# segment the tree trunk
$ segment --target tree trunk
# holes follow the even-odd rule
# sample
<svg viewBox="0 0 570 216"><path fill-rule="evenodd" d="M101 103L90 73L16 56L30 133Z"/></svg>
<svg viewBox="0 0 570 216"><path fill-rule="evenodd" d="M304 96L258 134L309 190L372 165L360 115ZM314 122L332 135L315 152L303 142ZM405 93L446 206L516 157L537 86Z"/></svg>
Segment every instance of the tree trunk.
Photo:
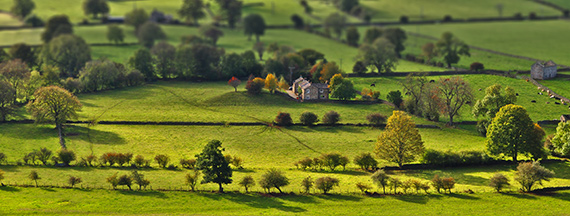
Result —
<svg viewBox="0 0 570 216"><path fill-rule="evenodd" d="M259 42L260 42L260 35L256 34L256 41Z"/></svg>
<svg viewBox="0 0 570 216"><path fill-rule="evenodd" d="M383 184L382 189L383 187L383 193L386 194L385 190L385 186Z"/></svg>
<svg viewBox="0 0 570 216"><path fill-rule="evenodd" d="M518 155L516 151L515 151L513 155L513 160L516 164L517 162L517 157Z"/></svg>
<svg viewBox="0 0 570 216"><path fill-rule="evenodd" d="M236 93L237 91L237 87L234 87L235 91Z"/></svg>
<svg viewBox="0 0 570 216"><path fill-rule="evenodd" d="M219 193L223 193L223 188L221 183L219 183Z"/></svg>
<svg viewBox="0 0 570 216"><path fill-rule="evenodd" d="M451 68L451 64L449 63L447 63L448 68Z"/></svg>
<svg viewBox="0 0 570 216"><path fill-rule="evenodd" d="M278 192L283 193L281 189L279 187L275 187L280 191Z"/></svg>
<svg viewBox="0 0 570 216"><path fill-rule="evenodd" d="M63 135L62 129L62 125L60 123L56 123L56 127L58 130L58 134L60 142L61 148L66 149L65 141Z"/></svg>
<svg viewBox="0 0 570 216"><path fill-rule="evenodd" d="M453 124L453 115L449 115L450 117L448 124L450 126L454 125Z"/></svg>
<svg viewBox="0 0 570 216"><path fill-rule="evenodd" d="M35 182L37 188L38 186L37 180L36 179Z"/></svg>

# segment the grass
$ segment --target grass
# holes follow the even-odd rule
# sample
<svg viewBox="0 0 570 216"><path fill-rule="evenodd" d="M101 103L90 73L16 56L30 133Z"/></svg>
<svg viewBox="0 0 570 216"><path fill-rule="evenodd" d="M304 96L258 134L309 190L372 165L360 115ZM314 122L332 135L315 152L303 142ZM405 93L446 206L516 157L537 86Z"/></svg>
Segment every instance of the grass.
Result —
<svg viewBox="0 0 570 216"><path fill-rule="evenodd" d="M400 16L404 15L408 16L410 20L441 19L446 15L450 15L455 18L496 17L500 17L496 7L499 2L492 0L480 0L476 1L462 0L424 0L420 1L416 0L392 0L388 1L372 0L367 0L360 3L373 12L373 21L394 21L398 20ZM521 13L526 17L530 12L534 12L541 16L546 16L561 15L561 12L546 6L535 3L531 1L521 0L500 1L503 6L503 16L508 17L512 16L516 13Z"/></svg>
<svg viewBox="0 0 570 216"><path fill-rule="evenodd" d="M455 24L423 25L418 27L414 26L402 26L404 30L415 32L419 29L420 33L429 35L439 38L441 34L447 31L451 32L460 39L471 45L498 51L507 53L545 60L551 59L559 64L570 65L570 54L562 47L567 41L566 35L570 34L570 23L564 20L556 20L554 21L526 21L510 22L488 23ZM529 64L527 70L531 70Z"/></svg>
<svg viewBox="0 0 570 216"><path fill-rule="evenodd" d="M542 85L546 86L558 94L559 94L565 97L570 97L570 90L569 86L570 82L567 78L554 78L556 79L542 80L536 80Z"/></svg>
<svg viewBox="0 0 570 216"><path fill-rule="evenodd" d="M564 191L546 195L540 195L513 193L500 194L494 193L472 194L459 194L443 195L435 194L427 196L419 195L393 196L374 198L357 195L317 195L313 196L301 195L295 195L268 197L258 194L237 194L233 193L221 194L177 192L136 192L97 190L33 188L9 188L0 189L6 198L1 204L0 213L8 215L15 214L56 215L83 215L87 214L102 215L154 215L158 214L181 215L191 214L212 215L326 215L334 214L349 215L367 215L373 212L381 212L385 215L449 215L464 214L470 212L479 215L551 215L563 215L567 213L565 208L559 208L568 204L570 192Z"/></svg>
<svg viewBox="0 0 570 216"><path fill-rule="evenodd" d="M570 9L570 2L563 0L547 0L545 1L550 2L562 7L566 9Z"/></svg>

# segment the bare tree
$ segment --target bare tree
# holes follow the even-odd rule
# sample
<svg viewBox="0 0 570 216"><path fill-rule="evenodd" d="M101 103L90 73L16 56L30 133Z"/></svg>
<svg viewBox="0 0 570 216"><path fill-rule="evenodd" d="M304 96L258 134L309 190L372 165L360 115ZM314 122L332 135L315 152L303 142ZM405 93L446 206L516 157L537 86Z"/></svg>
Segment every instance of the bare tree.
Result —
<svg viewBox="0 0 570 216"><path fill-rule="evenodd" d="M449 78L441 78L438 82L438 87L441 94L442 103L442 107L443 113L449 116L449 120L448 125L453 125L453 118L458 114L460 109L466 104L470 104L474 97L473 96L472 89L468 82L459 77L453 77Z"/></svg>

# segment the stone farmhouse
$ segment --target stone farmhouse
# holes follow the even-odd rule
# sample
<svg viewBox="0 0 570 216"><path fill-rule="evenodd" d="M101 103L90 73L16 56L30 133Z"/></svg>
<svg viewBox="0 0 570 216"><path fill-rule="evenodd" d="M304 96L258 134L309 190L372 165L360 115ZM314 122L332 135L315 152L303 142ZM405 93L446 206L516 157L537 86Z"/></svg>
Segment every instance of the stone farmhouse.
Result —
<svg viewBox="0 0 570 216"><path fill-rule="evenodd" d="M328 100L330 91L328 87L328 84L322 83L311 83L303 78L304 77L301 77L294 81L292 88L292 90L295 95L299 95L299 99L304 100Z"/></svg>
<svg viewBox="0 0 570 216"><path fill-rule="evenodd" d="M550 79L556 77L557 73L557 65L551 60L545 63L542 63L538 61L534 63L531 67L531 78L533 79L537 79L541 80Z"/></svg>

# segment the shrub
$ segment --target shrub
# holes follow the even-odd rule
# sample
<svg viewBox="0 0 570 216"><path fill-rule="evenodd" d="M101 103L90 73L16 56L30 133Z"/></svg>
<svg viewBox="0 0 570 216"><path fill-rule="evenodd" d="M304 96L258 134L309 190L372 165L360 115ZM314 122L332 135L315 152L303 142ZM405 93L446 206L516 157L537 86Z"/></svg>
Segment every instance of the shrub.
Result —
<svg viewBox="0 0 570 216"><path fill-rule="evenodd" d="M255 186L255 182L252 176L248 175L248 176L243 177L241 181L240 180L239 185L245 188L246 193L248 193L248 189L251 187Z"/></svg>
<svg viewBox="0 0 570 216"><path fill-rule="evenodd" d="M301 185L305 193L310 193L310 190L313 186L314 182L310 176L309 176L305 178L304 178L301 183Z"/></svg>
<svg viewBox="0 0 570 216"><path fill-rule="evenodd" d="M367 192L373 188L369 185L361 182L357 182L359 183L356 183L356 187L363 193L369 193Z"/></svg>
<svg viewBox="0 0 570 216"><path fill-rule="evenodd" d="M234 166L234 167L239 169L243 169L242 163L243 165L243 159L239 158L241 157L234 156L233 159L232 159L230 164Z"/></svg>
<svg viewBox="0 0 570 216"><path fill-rule="evenodd" d="M31 152L31 153L26 154L22 159L26 165L34 164L35 165L36 158L36 154L35 152Z"/></svg>
<svg viewBox="0 0 570 216"><path fill-rule="evenodd" d="M61 149L58 153L58 156L59 160L67 166L69 166L71 162L76 160L76 156L74 152L70 150L65 149Z"/></svg>
<svg viewBox="0 0 570 216"><path fill-rule="evenodd" d="M345 167L348 162L348 158L338 153L327 153L329 154L324 154L321 156L321 160L324 166L328 167L331 171L334 171L336 167L341 166Z"/></svg>
<svg viewBox="0 0 570 216"><path fill-rule="evenodd" d="M352 71L354 72L352 73L362 74L366 73L368 70L367 66L361 61L357 61L354 65Z"/></svg>
<svg viewBox="0 0 570 216"><path fill-rule="evenodd" d="M379 113L371 113L373 114L369 114L366 118L369 123L374 126L376 126L376 127L381 125L386 121L387 117Z"/></svg>
<svg viewBox="0 0 570 216"><path fill-rule="evenodd" d="M318 116L311 112L303 112L300 117L300 122L305 125L307 126L311 126L318 122L319 121Z"/></svg>
<svg viewBox="0 0 570 216"><path fill-rule="evenodd" d="M530 14L529 12L529 19L533 20L538 18L536 13L535 12L531 12Z"/></svg>
<svg viewBox="0 0 570 216"><path fill-rule="evenodd" d="M140 155L137 155L134 160L134 164L138 167L150 167L150 160L146 160L145 161L144 156Z"/></svg>
<svg viewBox="0 0 570 216"><path fill-rule="evenodd" d="M306 170L308 168L310 168L313 164L313 160L307 157L303 159L302 159L294 164L298 169L301 168L299 169Z"/></svg>
<svg viewBox="0 0 570 216"><path fill-rule="evenodd" d="M420 160L423 163L433 165L450 167L457 166L480 165L489 164L495 161L495 160L483 152L475 151L470 151L452 152L450 151L442 152L430 149L426 149Z"/></svg>
<svg viewBox="0 0 570 216"><path fill-rule="evenodd" d="M1 169L0 172L0 185L4 185L2 184L2 180L6 177L4 177L4 173Z"/></svg>
<svg viewBox="0 0 570 216"><path fill-rule="evenodd" d="M146 188L150 183L150 181L144 178L144 175L139 173L135 170L133 171L132 172L130 178L131 179L138 185L139 185L139 190L146 189Z"/></svg>
<svg viewBox="0 0 570 216"><path fill-rule="evenodd" d="M492 176L489 181L489 186L493 187L498 193L500 193L502 189L510 185L509 181L503 174L497 173Z"/></svg>
<svg viewBox="0 0 570 216"><path fill-rule="evenodd" d="M315 187L320 190L323 191L323 194L326 194L336 186L340 185L339 184L339 180L336 178L330 177L326 176L328 177L324 177L318 178L315 182Z"/></svg>
<svg viewBox="0 0 570 216"><path fill-rule="evenodd" d="M570 10L564 10L563 12L563 16L566 17L570 17Z"/></svg>
<svg viewBox="0 0 570 216"><path fill-rule="evenodd" d="M91 155L86 156L88 157L82 158L82 159L86 165L86 166L90 166L91 167L95 166L96 156L91 154Z"/></svg>
<svg viewBox="0 0 570 216"><path fill-rule="evenodd" d="M27 16L24 21L24 22L26 25L27 26L36 27L40 27L44 26L44 21L39 18L39 17L34 14Z"/></svg>
<svg viewBox="0 0 570 216"><path fill-rule="evenodd" d="M444 186L443 179L438 176L440 175L435 175L433 179L431 180L432 182L432 186L436 189L438 193L441 193L441 189L445 187Z"/></svg>
<svg viewBox="0 0 570 216"><path fill-rule="evenodd" d="M161 168L166 168L166 165L167 167L169 161L169 157L165 155L158 155L154 158L157 163L158 163Z"/></svg>
<svg viewBox="0 0 570 216"><path fill-rule="evenodd" d="M385 190L388 185L389 176L383 171L385 170L377 170L371 177L373 181L374 182L383 189L383 193L386 194L386 190Z"/></svg>
<svg viewBox="0 0 570 216"><path fill-rule="evenodd" d="M313 170L323 170L324 162L321 158L313 158L312 162Z"/></svg>
<svg viewBox="0 0 570 216"><path fill-rule="evenodd" d="M41 179L36 171L33 170L33 172L32 170L28 176L29 179L35 182L36 187L38 187L37 179L38 180L40 180Z"/></svg>
<svg viewBox="0 0 570 216"><path fill-rule="evenodd" d="M82 179L78 177L70 176L69 180L68 178L68 183L70 184L73 189L74 185L82 183Z"/></svg>
<svg viewBox="0 0 570 216"><path fill-rule="evenodd" d="M397 189L402 186L402 181L397 178L390 178L388 183L389 183L390 188L394 191L394 194L397 194Z"/></svg>
<svg viewBox="0 0 570 216"><path fill-rule="evenodd" d="M470 66L470 70L475 71L484 70L484 65L482 63L478 62L473 62Z"/></svg>
<svg viewBox="0 0 570 216"><path fill-rule="evenodd" d="M532 187L537 183L541 185L543 180L548 181L554 176L554 172L545 168L541 166L539 162L535 161L536 162L523 162L518 165L517 170L515 174L515 181L520 183L523 191L528 192L532 191Z"/></svg>
<svg viewBox="0 0 570 216"><path fill-rule="evenodd" d="M265 81L261 78L257 77L252 80L249 80L246 84L246 88L248 93L251 94L256 95L261 93L263 88L265 87Z"/></svg>
<svg viewBox="0 0 570 216"><path fill-rule="evenodd" d="M183 168L190 169L195 169L196 163L197 162L196 159L182 159L180 160L180 164Z"/></svg>
<svg viewBox="0 0 570 216"><path fill-rule="evenodd" d="M400 22L403 23L408 23L409 19L407 16L403 15L400 17Z"/></svg>
<svg viewBox="0 0 570 216"><path fill-rule="evenodd" d="M390 91L387 96L387 100L391 103L395 105L398 110L401 106L403 101L403 98L401 93L398 89L397 91Z"/></svg>
<svg viewBox="0 0 570 216"><path fill-rule="evenodd" d="M444 22L449 22L453 20L452 16L450 15L445 15L443 19Z"/></svg>
<svg viewBox="0 0 570 216"><path fill-rule="evenodd" d="M354 158L354 163L359 166L360 166L361 169L365 170L376 169L378 164L378 161L374 159L372 155L369 153L362 153Z"/></svg>
<svg viewBox="0 0 570 216"><path fill-rule="evenodd" d="M52 157L52 151L47 149L48 148L41 148L38 152L37 150L35 154L37 158L40 162L42 162L43 165L47 165L47 161Z"/></svg>
<svg viewBox="0 0 570 216"><path fill-rule="evenodd" d="M326 113L325 114L323 117L323 123L329 125L334 125L338 122L340 121L340 114L334 111L330 111Z"/></svg>
<svg viewBox="0 0 570 216"><path fill-rule="evenodd" d="M113 189L117 189L115 188L117 187L119 182L117 177L117 173L114 174L106 179L106 181L112 185Z"/></svg>
<svg viewBox="0 0 570 216"><path fill-rule="evenodd" d="M186 175L186 184L190 186L191 190L191 191L195 191L196 186L197 186L200 175L199 171L193 170L191 172Z"/></svg>
<svg viewBox="0 0 570 216"><path fill-rule="evenodd" d="M444 191L446 190L450 193L451 193L451 189L453 189L455 185L455 181L454 178L450 177L446 177L448 178L443 178L442 181L442 189L443 187Z"/></svg>
<svg viewBox="0 0 570 216"><path fill-rule="evenodd" d="M298 29L302 29L304 27L304 23L303 18L296 14L293 14L291 17L292 22L294 23L294 27Z"/></svg>
<svg viewBox="0 0 570 216"><path fill-rule="evenodd" d="M292 118L291 117L289 113L279 112L275 119L275 123L280 126L289 126L293 124Z"/></svg>
<svg viewBox="0 0 570 216"><path fill-rule="evenodd" d="M522 20L523 18L522 14L519 12L520 13L515 13L514 16L515 19Z"/></svg>
<svg viewBox="0 0 570 216"><path fill-rule="evenodd" d="M124 154L120 153L118 154L117 155L117 163L119 166L123 166L125 164L130 164L130 163L132 160L133 155L132 153L128 153Z"/></svg>
<svg viewBox="0 0 570 216"><path fill-rule="evenodd" d="M114 166L112 165L118 164L119 160L119 158L118 153L110 152L106 152L108 153L104 153L100 158L100 162L102 166L105 165Z"/></svg>
<svg viewBox="0 0 570 216"><path fill-rule="evenodd" d="M402 182L401 187L405 195L406 193L407 195L407 191L412 188L413 188L414 184L413 186L413 181L412 179L408 179L408 180Z"/></svg>
<svg viewBox="0 0 570 216"><path fill-rule="evenodd" d="M263 174L262 178L259 183L263 188L268 190L268 191L273 187L274 187L279 190L280 193L282 193L281 187L283 187L289 185L289 179L280 171L276 169L272 168L264 174Z"/></svg>
<svg viewBox="0 0 570 216"><path fill-rule="evenodd" d="M118 178L118 184L116 185L126 186L130 189L128 190L132 190L131 186L132 184L132 179L131 177L126 175L123 175Z"/></svg>
<svg viewBox="0 0 570 216"><path fill-rule="evenodd" d="M0 152L0 165L6 163L7 162L7 158L5 154Z"/></svg>

